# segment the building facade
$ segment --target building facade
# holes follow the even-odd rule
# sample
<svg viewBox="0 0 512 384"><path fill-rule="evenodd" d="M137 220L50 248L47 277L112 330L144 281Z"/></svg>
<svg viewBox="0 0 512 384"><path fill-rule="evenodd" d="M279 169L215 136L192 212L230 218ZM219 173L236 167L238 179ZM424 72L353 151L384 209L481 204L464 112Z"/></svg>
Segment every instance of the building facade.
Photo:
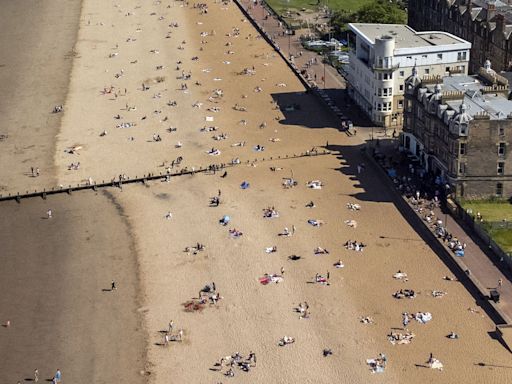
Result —
<svg viewBox="0 0 512 384"><path fill-rule="evenodd" d="M493 197L508 198L512 196L512 102L509 98L508 81L491 69L489 61L480 69L478 75L424 76L420 77L415 69L405 83L406 88L404 125L401 142L404 149L417 156L423 168L433 176L439 184L449 184L453 193L458 197L470 199L480 199Z"/></svg>
<svg viewBox="0 0 512 384"><path fill-rule="evenodd" d="M408 24L416 30L436 30L445 31L460 37L472 43L469 73L475 73L484 63L488 59L492 60L494 69L498 72L512 70L512 0L408 0Z"/></svg>
<svg viewBox="0 0 512 384"><path fill-rule="evenodd" d="M417 32L405 25L368 24L352 23L348 25L352 32L350 57L346 77L348 85L348 94L368 116L374 124L394 129L400 129L403 124L404 96L404 80L411 75L413 66L421 74L436 76L442 76L449 73L467 73L471 45L462 39L445 32Z"/></svg>

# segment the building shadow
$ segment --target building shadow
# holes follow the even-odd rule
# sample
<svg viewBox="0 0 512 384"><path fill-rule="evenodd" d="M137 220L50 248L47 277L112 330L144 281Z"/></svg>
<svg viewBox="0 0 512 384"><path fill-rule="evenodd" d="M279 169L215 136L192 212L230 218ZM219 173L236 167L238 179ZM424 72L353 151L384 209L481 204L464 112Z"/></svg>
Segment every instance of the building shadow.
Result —
<svg viewBox="0 0 512 384"><path fill-rule="evenodd" d="M334 127L341 128L341 118L323 101L321 96L314 94L318 91L312 90L302 92L289 92L275 93L271 94L273 100L279 107L284 119L279 120L279 124L302 126L308 128L330 128ZM370 127L374 125L359 108L346 94L346 90L334 89L326 89L325 92L333 103L338 107L343 118L351 120L355 127Z"/></svg>

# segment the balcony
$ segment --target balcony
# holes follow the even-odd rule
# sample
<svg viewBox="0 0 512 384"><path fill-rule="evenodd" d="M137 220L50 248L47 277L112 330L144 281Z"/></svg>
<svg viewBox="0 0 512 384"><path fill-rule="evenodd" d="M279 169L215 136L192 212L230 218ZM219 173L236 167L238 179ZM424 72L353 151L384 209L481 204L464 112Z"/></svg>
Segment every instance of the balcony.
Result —
<svg viewBox="0 0 512 384"><path fill-rule="evenodd" d="M382 64L374 64L373 63L372 68L374 71L379 71L386 72L393 71L393 72L399 69L399 64L391 65L392 66L388 65L386 66Z"/></svg>

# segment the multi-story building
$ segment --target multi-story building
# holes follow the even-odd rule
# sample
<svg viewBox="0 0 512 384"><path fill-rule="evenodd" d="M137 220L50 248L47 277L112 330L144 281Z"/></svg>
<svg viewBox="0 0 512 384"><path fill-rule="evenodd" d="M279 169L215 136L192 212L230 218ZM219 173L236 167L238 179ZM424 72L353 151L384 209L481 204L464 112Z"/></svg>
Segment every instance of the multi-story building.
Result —
<svg viewBox="0 0 512 384"><path fill-rule="evenodd" d="M405 25L350 23L349 27L353 34L351 41L350 61L347 71L348 93L375 124L394 129L402 128L403 121L404 93L404 80L411 75L413 66L422 75L442 76L449 73L459 72L467 75L470 48L471 44L460 38L444 32L417 32Z"/></svg>
<svg viewBox="0 0 512 384"><path fill-rule="evenodd" d="M493 61L493 67L497 72L512 70L512 0L408 0L408 24L416 30L439 30L448 32L460 37L472 43L470 66L470 73L476 72L488 58Z"/></svg>
<svg viewBox="0 0 512 384"><path fill-rule="evenodd" d="M438 183L449 184L458 197L470 198L508 197L512 196L512 102L509 98L508 81L491 69L491 63L487 61L484 68L480 68L478 75L472 76L461 74L446 76L419 75L416 68L404 84L406 88L404 125L401 141L404 148L418 157L424 169L431 175L436 177Z"/></svg>

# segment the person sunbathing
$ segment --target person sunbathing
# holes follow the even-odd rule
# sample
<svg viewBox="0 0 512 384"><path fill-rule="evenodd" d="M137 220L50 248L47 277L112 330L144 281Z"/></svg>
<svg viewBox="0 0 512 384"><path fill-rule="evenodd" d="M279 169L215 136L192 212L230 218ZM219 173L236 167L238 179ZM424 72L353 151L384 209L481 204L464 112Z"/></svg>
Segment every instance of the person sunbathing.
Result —
<svg viewBox="0 0 512 384"><path fill-rule="evenodd" d="M322 254L329 254L329 251L328 250L321 247L316 247L314 251L315 255Z"/></svg>

